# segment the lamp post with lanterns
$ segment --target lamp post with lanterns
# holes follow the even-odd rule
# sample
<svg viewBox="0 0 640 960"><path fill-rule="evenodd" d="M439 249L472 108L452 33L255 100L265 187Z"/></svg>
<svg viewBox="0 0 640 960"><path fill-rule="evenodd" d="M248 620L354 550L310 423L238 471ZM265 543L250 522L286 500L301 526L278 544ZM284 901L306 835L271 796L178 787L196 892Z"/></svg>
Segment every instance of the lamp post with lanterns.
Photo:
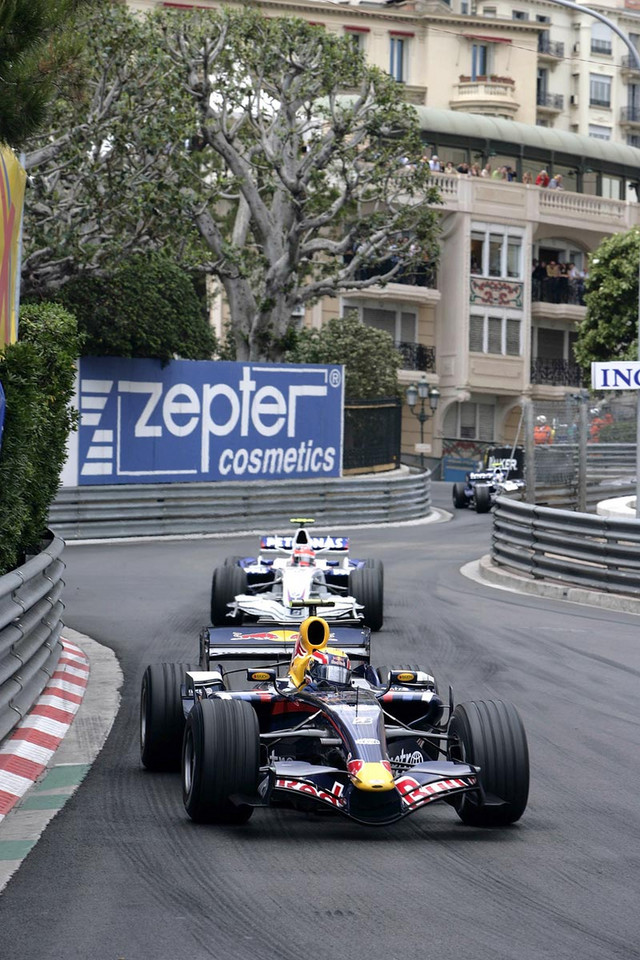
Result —
<svg viewBox="0 0 640 960"><path fill-rule="evenodd" d="M423 471L425 467L424 460L424 452L425 448L424 439L424 427L425 423L436 411L440 397L439 391L433 386L430 389L425 377L416 384L409 385L406 390L406 402L412 414L418 419L420 426L420 466ZM431 413L425 412L425 404L428 399ZM418 400L420 403L418 410L417 408Z"/></svg>

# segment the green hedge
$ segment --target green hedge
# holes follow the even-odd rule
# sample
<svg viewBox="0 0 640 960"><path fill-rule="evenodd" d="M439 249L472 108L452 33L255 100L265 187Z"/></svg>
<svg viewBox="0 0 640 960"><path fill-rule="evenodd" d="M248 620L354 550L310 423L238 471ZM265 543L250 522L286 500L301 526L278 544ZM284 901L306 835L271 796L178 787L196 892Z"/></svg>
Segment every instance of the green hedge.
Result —
<svg viewBox="0 0 640 960"><path fill-rule="evenodd" d="M209 324L205 309L192 280L180 267L161 254L133 255L109 277L82 275L70 281L59 292L60 301L76 316L83 341L84 356L107 356L149 358L159 359L165 363L176 357L187 359L210 359L218 350L217 340Z"/></svg>
<svg viewBox="0 0 640 960"><path fill-rule="evenodd" d="M20 312L19 341L0 352L0 377L6 397L5 425L0 458L0 575L20 566L28 552L35 552L46 530L49 507L57 493L61 469L66 457L66 440L75 423L76 415L68 405L74 393L75 362L80 352L75 318L58 304L41 304L23 307Z"/></svg>

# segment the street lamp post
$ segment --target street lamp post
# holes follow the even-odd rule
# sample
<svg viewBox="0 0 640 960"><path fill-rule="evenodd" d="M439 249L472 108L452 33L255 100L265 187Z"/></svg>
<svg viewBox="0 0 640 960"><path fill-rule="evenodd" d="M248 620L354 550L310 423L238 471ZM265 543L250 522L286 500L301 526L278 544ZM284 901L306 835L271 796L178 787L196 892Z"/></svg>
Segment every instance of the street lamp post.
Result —
<svg viewBox="0 0 640 960"><path fill-rule="evenodd" d="M406 402L412 414L418 419L420 426L420 466L423 471L425 467L424 460L424 427L425 423L435 412L437 408L440 396L439 391L434 387L430 388L424 376L417 384L413 384L406 388ZM431 413L425 412L425 404L428 398ZM419 399L421 407L416 408Z"/></svg>

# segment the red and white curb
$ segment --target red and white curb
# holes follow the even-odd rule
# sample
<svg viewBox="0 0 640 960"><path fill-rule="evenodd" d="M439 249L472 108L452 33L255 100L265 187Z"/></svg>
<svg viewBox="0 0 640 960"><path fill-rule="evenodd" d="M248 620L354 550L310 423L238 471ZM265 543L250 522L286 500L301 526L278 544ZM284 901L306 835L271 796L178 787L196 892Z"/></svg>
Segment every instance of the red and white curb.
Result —
<svg viewBox="0 0 640 960"><path fill-rule="evenodd" d="M80 648L62 638L63 651L56 669L47 686L29 713L0 746L0 822L44 772L68 730L83 700L87 686L90 668L88 658Z"/></svg>

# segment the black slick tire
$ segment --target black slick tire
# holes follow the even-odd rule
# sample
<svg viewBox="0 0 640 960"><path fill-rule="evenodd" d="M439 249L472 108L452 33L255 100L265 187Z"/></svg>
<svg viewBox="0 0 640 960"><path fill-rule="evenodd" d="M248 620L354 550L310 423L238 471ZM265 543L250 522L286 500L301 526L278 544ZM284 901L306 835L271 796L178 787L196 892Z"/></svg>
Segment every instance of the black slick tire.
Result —
<svg viewBox="0 0 640 960"><path fill-rule="evenodd" d="M483 484L476 484L474 493L475 497L476 512L480 514L489 512L491 505L491 497L489 487Z"/></svg>
<svg viewBox="0 0 640 960"><path fill-rule="evenodd" d="M455 508L459 509L464 508L469 504L465 492L465 488L463 484L455 483L453 485L452 494L453 504Z"/></svg>
<svg viewBox="0 0 640 960"><path fill-rule="evenodd" d="M514 705L505 701L472 701L455 706L448 728L449 742L448 757L480 767L479 778L485 794L485 802L478 802L477 795L463 794L452 801L461 820L466 824L477 826L503 826L515 822L522 816L527 804L529 788L529 758L527 740L522 722Z"/></svg>
<svg viewBox="0 0 640 960"><path fill-rule="evenodd" d="M256 796L259 772L259 729L256 713L248 702L235 699L224 700L204 699L195 704L188 717L184 734L182 757L183 803L190 818L198 823L243 824L250 818L254 808L236 798Z"/></svg>
<svg viewBox="0 0 640 960"><path fill-rule="evenodd" d="M153 771L176 771L180 769L182 742L185 720L181 695L181 686L185 679L185 672L192 669L191 664L175 663L150 664L146 669L142 679L140 705L140 748L141 762L146 769Z"/></svg>
<svg viewBox="0 0 640 960"><path fill-rule="evenodd" d="M364 609L361 613L364 620L364 624L370 628L372 632L378 632L383 626L383 594L384 590L382 564L378 567L363 566L352 571L349 578L349 591L358 603L363 605Z"/></svg>
<svg viewBox="0 0 640 960"><path fill-rule="evenodd" d="M237 596L247 592L247 576L244 570L238 566L226 565L215 569L212 577L211 598L211 622L213 626L236 625L242 624L242 613L230 617L228 605Z"/></svg>

